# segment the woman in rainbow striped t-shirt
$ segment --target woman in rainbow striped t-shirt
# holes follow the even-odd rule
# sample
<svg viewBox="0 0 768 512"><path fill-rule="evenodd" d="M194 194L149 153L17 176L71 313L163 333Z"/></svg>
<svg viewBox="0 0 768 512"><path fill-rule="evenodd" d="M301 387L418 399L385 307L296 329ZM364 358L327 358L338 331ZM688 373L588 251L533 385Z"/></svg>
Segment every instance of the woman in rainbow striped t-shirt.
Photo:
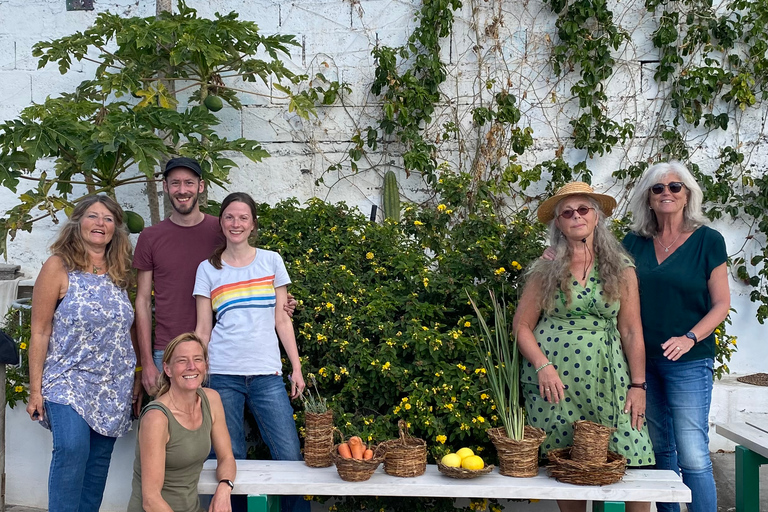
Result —
<svg viewBox="0 0 768 512"><path fill-rule="evenodd" d="M292 366L290 398L298 398L305 386L293 326L284 306L287 300L287 286L290 280L281 256L274 252L252 246L248 240L257 227L256 204L247 193L231 193L221 204L220 223L227 243L198 266L194 290L197 306L197 326L195 332L207 344L209 352L210 384L221 396L235 459L246 459L246 446L243 422L246 403L256 419L261 435L275 460L301 460L300 446L288 393L283 379L279 345L281 343ZM283 497L283 511L309 512L309 503L301 497Z"/></svg>

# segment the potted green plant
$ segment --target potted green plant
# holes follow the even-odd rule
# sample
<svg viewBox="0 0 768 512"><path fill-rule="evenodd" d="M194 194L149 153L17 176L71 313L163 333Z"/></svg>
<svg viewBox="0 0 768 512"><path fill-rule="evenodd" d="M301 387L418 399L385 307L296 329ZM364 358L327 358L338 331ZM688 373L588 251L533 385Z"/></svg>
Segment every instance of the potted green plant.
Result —
<svg viewBox="0 0 768 512"><path fill-rule="evenodd" d="M311 467L328 467L332 465L330 453L333 447L333 411L328 408L326 399L320 396L315 376L311 373L307 375L311 385L307 387L301 395L305 413L305 435L304 458L306 464ZM314 387L314 394L311 392Z"/></svg>
<svg viewBox="0 0 768 512"><path fill-rule="evenodd" d="M481 329L480 333L476 334L478 356L485 369L489 385L489 391L493 399L503 426L489 429L487 433L497 450L501 475L520 477L532 477L538 473L538 456L539 448L546 436L543 430L526 424L524 407L520 405L520 360L516 340L510 338L506 310L506 303L498 301L494 293L490 291L490 300L493 312L493 329L490 328L483 314L471 296L467 293L471 304L477 316Z"/></svg>

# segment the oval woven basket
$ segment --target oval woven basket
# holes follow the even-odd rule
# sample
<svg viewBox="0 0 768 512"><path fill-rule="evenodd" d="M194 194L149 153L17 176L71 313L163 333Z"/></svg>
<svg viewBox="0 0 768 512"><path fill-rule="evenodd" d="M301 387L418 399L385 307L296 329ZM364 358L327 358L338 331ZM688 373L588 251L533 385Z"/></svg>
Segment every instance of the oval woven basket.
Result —
<svg viewBox="0 0 768 512"><path fill-rule="evenodd" d="M604 462L586 461L575 461L571 459L571 448L565 448L550 451L546 456L549 460L548 471L551 476L562 482L579 485L607 485L620 481L624 475L626 468L626 458L614 452L607 452L607 458Z"/></svg>
<svg viewBox="0 0 768 512"><path fill-rule="evenodd" d="M336 468L339 475L342 480L356 482L368 480L384 460L384 450L382 445L375 445L370 447L373 452L373 456L370 460L350 459L341 457L338 453L338 448L339 444L334 444L330 452L330 457ZM333 431L338 433L344 443L344 437L338 429L334 428Z"/></svg>
<svg viewBox="0 0 768 512"><path fill-rule="evenodd" d="M524 436L522 440L515 440L507 437L506 430L502 427L488 429L487 432L496 449L499 460L499 473L505 476L518 477L533 477L538 474L539 448L546 437L545 432L541 429L526 425L524 429Z"/></svg>
<svg viewBox="0 0 768 512"><path fill-rule="evenodd" d="M399 434L400 438L382 442L385 451L384 468L385 472L390 475L400 477L409 477L420 476L426 471L427 459L426 441L410 436L407 431L407 425L403 420L399 420L398 424Z"/></svg>
<svg viewBox="0 0 768 512"><path fill-rule="evenodd" d="M314 467L330 467L333 463L330 454L333 444L333 411L329 409L324 413L311 413L307 412L305 415L305 428L306 432L304 450L304 459L307 466Z"/></svg>
<svg viewBox="0 0 768 512"><path fill-rule="evenodd" d="M494 465L488 465L479 470L470 470L458 467L452 467L446 466L440 462L437 463L438 471L443 474L452 478L463 479L469 479L491 473L494 469Z"/></svg>

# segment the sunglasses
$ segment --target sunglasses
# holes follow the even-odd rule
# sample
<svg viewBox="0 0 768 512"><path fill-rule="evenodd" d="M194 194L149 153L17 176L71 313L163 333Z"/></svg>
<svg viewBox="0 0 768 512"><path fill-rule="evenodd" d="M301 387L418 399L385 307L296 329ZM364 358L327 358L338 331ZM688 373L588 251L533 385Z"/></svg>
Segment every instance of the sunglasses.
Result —
<svg viewBox="0 0 768 512"><path fill-rule="evenodd" d="M589 211L595 209L590 207L584 206L580 206L576 209L567 209L562 212L558 215L566 219L571 219L576 211L581 217L586 216Z"/></svg>
<svg viewBox="0 0 768 512"><path fill-rule="evenodd" d="M663 193L665 188L668 188L670 192L674 194L679 193L683 189L684 185L682 182L670 182L669 184L657 183L650 187L650 190L653 194L658 195Z"/></svg>

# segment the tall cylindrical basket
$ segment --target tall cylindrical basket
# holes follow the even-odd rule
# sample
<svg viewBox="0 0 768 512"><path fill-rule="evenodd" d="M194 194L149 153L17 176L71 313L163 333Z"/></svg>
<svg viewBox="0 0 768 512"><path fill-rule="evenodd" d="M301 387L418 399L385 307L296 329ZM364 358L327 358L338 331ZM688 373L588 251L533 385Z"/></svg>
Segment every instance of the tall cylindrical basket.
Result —
<svg viewBox="0 0 768 512"><path fill-rule="evenodd" d="M333 463L331 456L331 450L333 446L333 411L330 409L323 413L311 413L307 412L305 415L305 429L306 433L304 451L304 459L306 464L311 467L330 467Z"/></svg>

